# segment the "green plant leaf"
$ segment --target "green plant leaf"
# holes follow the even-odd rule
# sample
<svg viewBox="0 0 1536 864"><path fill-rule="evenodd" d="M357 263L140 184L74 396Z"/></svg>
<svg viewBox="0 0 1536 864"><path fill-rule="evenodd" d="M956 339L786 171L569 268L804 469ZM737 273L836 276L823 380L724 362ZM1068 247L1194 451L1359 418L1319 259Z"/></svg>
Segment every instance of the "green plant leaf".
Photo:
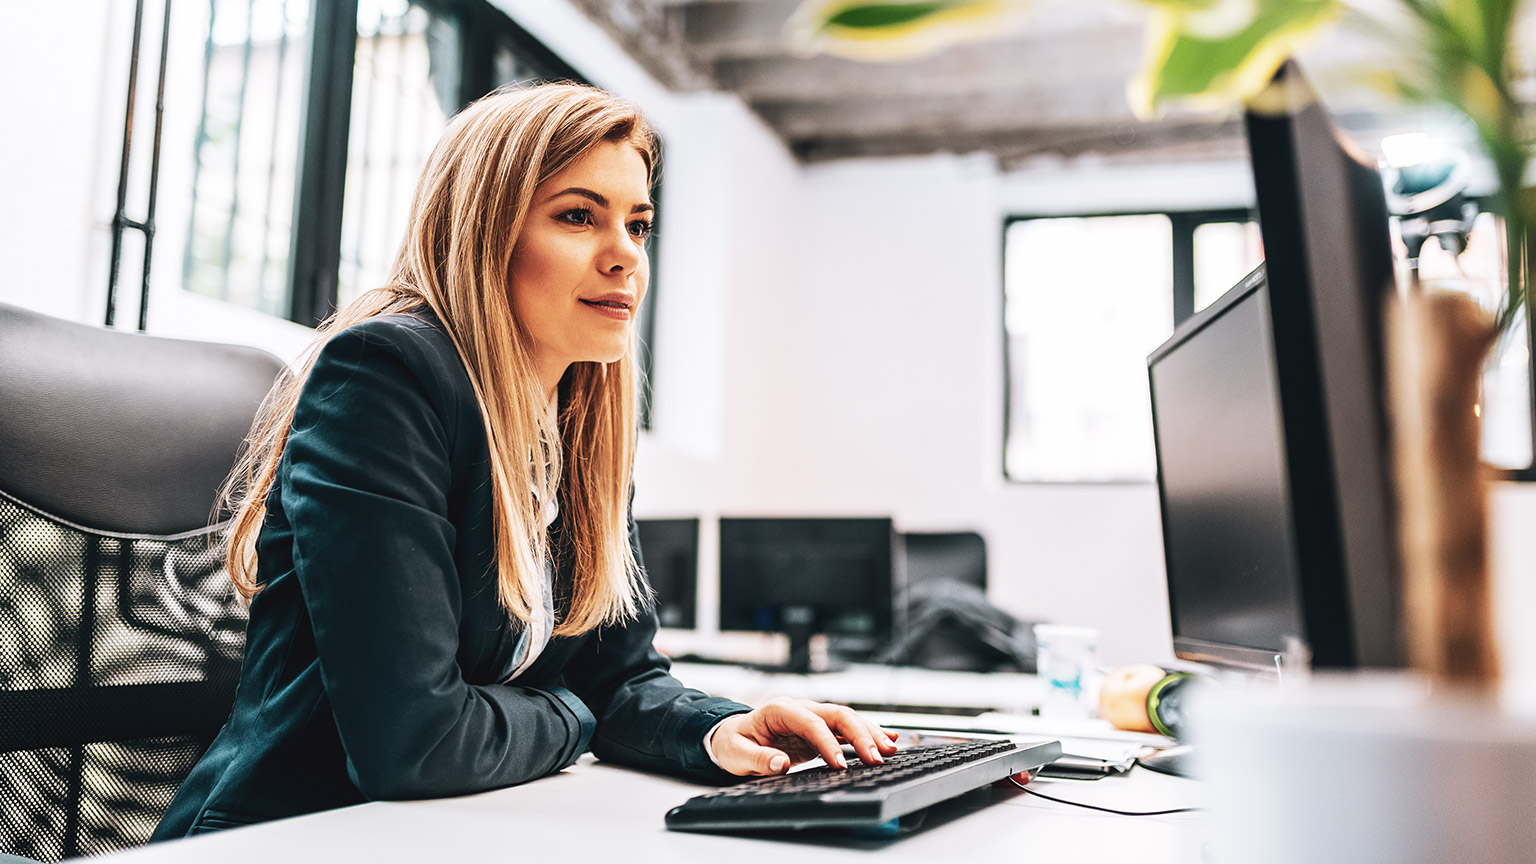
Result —
<svg viewBox="0 0 1536 864"><path fill-rule="evenodd" d="M948 6L956 4L940 2L915 2L911 3L875 3L847 8L829 17L823 26L832 26L859 29L880 28L912 23L944 10Z"/></svg>
<svg viewBox="0 0 1536 864"><path fill-rule="evenodd" d="M931 53L953 44L992 37L1013 28L1040 0L929 0L925 2L863 2L859 0L805 0L785 27L792 47L804 53L824 52L854 59L884 61L905 59Z"/></svg>
<svg viewBox="0 0 1536 864"><path fill-rule="evenodd" d="M1174 100L1211 108L1230 106L1259 91L1286 57L1344 10L1338 0L1256 0L1254 14L1247 25L1220 39L1191 32L1190 12L1161 7L1154 13L1143 70L1130 87L1131 106L1143 117L1155 116L1161 107Z"/></svg>

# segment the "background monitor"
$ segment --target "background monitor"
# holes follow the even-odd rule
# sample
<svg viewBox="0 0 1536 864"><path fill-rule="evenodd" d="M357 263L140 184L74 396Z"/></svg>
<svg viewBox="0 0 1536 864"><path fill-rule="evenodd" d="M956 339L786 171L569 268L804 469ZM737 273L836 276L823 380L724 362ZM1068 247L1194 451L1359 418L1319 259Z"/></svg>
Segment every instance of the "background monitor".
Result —
<svg viewBox="0 0 1536 864"><path fill-rule="evenodd" d="M808 639L814 633L828 634L830 653L853 660L868 656L892 638L895 583L893 575L894 529L890 518L723 518L720 522L720 629L786 632L791 641L790 668L802 672L810 669Z"/></svg>
<svg viewBox="0 0 1536 864"><path fill-rule="evenodd" d="M1395 286L1385 195L1375 163L1337 130L1293 63L1287 63L1246 118L1266 264L1226 297L1187 321L1149 359L1174 651L1182 658L1227 665L1272 668L1293 635L1309 649L1313 665L1321 667L1398 666L1404 662L1397 562L1383 395L1382 322L1386 300Z"/></svg>
<svg viewBox="0 0 1536 864"><path fill-rule="evenodd" d="M637 519L636 523L643 566L649 583L655 592L659 623L663 628L696 629L696 590L698 563L699 520L695 518L681 519Z"/></svg>

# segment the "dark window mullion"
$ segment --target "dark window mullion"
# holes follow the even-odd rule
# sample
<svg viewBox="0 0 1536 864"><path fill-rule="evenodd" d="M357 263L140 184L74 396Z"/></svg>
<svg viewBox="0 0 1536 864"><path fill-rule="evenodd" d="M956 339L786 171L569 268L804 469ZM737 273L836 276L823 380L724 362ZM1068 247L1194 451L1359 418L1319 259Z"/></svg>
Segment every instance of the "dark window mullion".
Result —
<svg viewBox="0 0 1536 864"><path fill-rule="evenodd" d="M306 75L305 102L299 153L299 167L289 275L290 295L289 319L314 327L335 311L354 63L357 38L356 24L358 0L310 0L314 42Z"/></svg>
<svg viewBox="0 0 1536 864"><path fill-rule="evenodd" d="M460 4L457 11L460 24L461 54L461 64L459 90L459 104L460 110L502 83L495 80L494 59L496 46L494 16L481 3Z"/></svg>
<svg viewBox="0 0 1536 864"><path fill-rule="evenodd" d="M1188 214L1170 212L1168 216L1171 226L1171 246L1172 280L1174 327L1178 326L1195 313L1194 243L1194 232L1197 222Z"/></svg>

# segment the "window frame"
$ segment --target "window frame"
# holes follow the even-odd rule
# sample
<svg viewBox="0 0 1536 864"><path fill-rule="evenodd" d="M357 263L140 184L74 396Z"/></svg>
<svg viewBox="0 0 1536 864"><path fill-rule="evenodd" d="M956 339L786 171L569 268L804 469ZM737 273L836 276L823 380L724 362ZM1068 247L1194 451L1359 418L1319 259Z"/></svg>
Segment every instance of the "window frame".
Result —
<svg viewBox="0 0 1536 864"><path fill-rule="evenodd" d="M1220 222L1257 221L1257 211L1250 208L1210 208L1183 211L1139 209L1111 210L1076 213L1015 213L1004 217L1001 235L1001 313L999 323L1002 335L1003 369L1003 433L999 452L1000 468L1005 483L1021 486L1064 487L1076 486L1100 488L1119 487L1143 488L1156 485L1155 478L1149 481L1120 479L1104 480L1044 480L1015 478L1009 474L1007 455L1012 428L1012 389L1014 372L1007 321L1007 291L1006 280L1009 231L1014 224L1038 220L1160 215L1168 218L1170 223L1174 329L1194 313L1195 286L1194 279L1194 231L1201 225Z"/></svg>

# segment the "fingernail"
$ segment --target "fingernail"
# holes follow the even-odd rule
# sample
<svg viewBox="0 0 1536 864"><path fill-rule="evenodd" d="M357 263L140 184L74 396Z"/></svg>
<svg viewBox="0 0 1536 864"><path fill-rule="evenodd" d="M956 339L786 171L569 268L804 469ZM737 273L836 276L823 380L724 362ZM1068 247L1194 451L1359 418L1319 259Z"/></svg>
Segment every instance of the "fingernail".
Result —
<svg viewBox="0 0 1536 864"><path fill-rule="evenodd" d="M786 756L781 754L771 758L769 768L775 773L780 772L786 769L788 760Z"/></svg>
<svg viewBox="0 0 1536 864"><path fill-rule="evenodd" d="M840 768L847 768L848 764L846 758L839 753L835 758L835 765Z"/></svg>
<svg viewBox="0 0 1536 864"><path fill-rule="evenodd" d="M875 747L871 746L869 750L868 760L876 764L882 764L884 760Z"/></svg>

